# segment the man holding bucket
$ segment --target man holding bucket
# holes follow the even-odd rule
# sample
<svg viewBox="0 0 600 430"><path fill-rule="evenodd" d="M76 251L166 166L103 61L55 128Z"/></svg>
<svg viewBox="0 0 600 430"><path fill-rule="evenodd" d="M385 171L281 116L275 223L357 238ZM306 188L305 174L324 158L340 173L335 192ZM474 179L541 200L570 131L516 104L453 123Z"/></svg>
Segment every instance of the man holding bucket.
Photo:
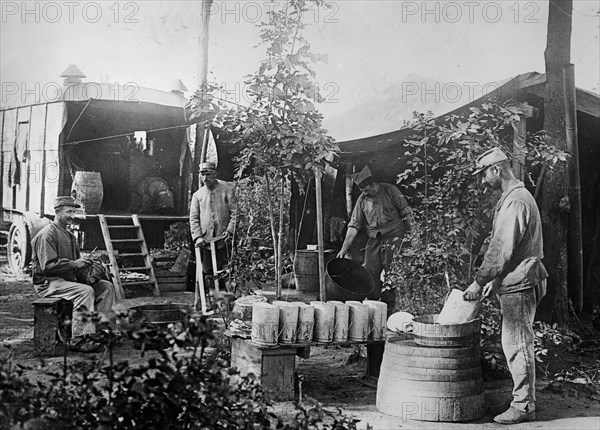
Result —
<svg viewBox="0 0 600 430"><path fill-rule="evenodd" d="M463 294L464 300L475 300L495 294L499 297L502 319L502 345L514 383L513 398L510 407L504 412L493 419L503 425L535 420L535 365L533 324L536 308L546 291L546 279L548 275L541 261L543 257L542 225L539 210L533 197L521 181L517 180L510 166L507 156L497 147L487 151L477 158L474 175L482 174L482 184L504 191L496 206L490 243L474 281Z"/></svg>
<svg viewBox="0 0 600 430"><path fill-rule="evenodd" d="M366 228L368 237L365 253L364 267L369 271L375 282L377 295L380 295L381 283L381 273L391 264L394 249L398 249L402 243L402 239L406 233L412 235L414 231L414 223L411 209L403 195L395 185L375 182L369 167L365 166L360 173L353 176L354 181L362 192L357 201L352 214L344 241L337 257L342 258L346 257L349 248L361 228Z"/></svg>

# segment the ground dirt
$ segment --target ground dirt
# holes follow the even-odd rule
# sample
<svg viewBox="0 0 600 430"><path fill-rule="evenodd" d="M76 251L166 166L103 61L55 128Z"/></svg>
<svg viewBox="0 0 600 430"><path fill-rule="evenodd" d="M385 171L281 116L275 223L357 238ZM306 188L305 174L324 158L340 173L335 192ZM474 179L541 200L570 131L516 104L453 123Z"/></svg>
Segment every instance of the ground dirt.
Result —
<svg viewBox="0 0 600 430"><path fill-rule="evenodd" d="M365 428L369 425L376 429L464 429L499 428L503 426L493 422L493 416L489 414L483 418L470 423L441 423L410 420L405 420L378 412L375 406L376 398L377 378L366 376L366 352L363 347L351 346L320 346L311 348L310 359L297 358L296 368L300 381L303 408L309 409L320 403L325 410L335 412L340 411L359 420L358 427ZM513 426L511 428L566 429L600 429L600 404L596 385L561 383L554 380L554 374L575 365L588 366L596 360L596 370L598 355L584 356L574 355L566 351L550 351L545 363L539 367L537 388L538 404L537 421ZM17 277L8 274L6 260L0 260L0 341L9 345L13 359L19 363L33 368L28 375L33 379L44 379L45 372L59 370L62 365L62 357L44 358L46 368L40 368L40 359L33 356L33 307L31 303L37 298L29 278L25 276ZM512 383L507 379L499 379L494 374L492 379L485 382L486 404L494 404L510 398ZM116 348L115 361L126 360L133 365L145 361L149 356L142 357L129 341L125 341ZM159 302L192 303L192 293L171 293L159 298L140 298L128 301L128 305L150 301ZM292 420L296 413L293 402L274 403L273 411ZM70 353L69 360L88 360L88 355ZM6 355L10 349L2 347L0 355Z"/></svg>

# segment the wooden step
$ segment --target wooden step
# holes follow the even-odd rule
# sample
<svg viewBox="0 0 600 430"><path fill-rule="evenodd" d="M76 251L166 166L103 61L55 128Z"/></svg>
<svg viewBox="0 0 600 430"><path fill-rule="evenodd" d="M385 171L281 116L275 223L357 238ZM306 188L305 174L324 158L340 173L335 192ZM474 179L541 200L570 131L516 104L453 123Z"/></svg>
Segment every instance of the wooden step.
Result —
<svg viewBox="0 0 600 430"><path fill-rule="evenodd" d="M117 224L109 225L106 216L102 214L98 214L102 233L111 265L111 272L116 280L115 285L118 299L125 299L125 293L122 287L149 285L153 287L154 295L159 296L160 292L152 264L152 260L146 243L141 224L137 215L133 215L130 217L132 224ZM117 257L143 257L145 266L124 268L120 269L117 261ZM148 280L135 280L129 281L120 278L120 274L125 271L131 271L129 272L142 271L148 275ZM137 238L112 239L111 232L116 230L125 231L129 230L134 231ZM116 253L113 245L121 244L130 245L126 250L130 252Z"/></svg>
<svg viewBox="0 0 600 430"><path fill-rule="evenodd" d="M151 267L143 266L139 266L141 267L121 267L120 270L122 272L129 272L142 271L147 271L151 270Z"/></svg>
<svg viewBox="0 0 600 430"><path fill-rule="evenodd" d="M143 253L122 253L120 252L115 256L120 257L143 257L147 255Z"/></svg>
<svg viewBox="0 0 600 430"><path fill-rule="evenodd" d="M154 285L154 281L150 280L142 281L127 281L121 280L122 287L123 286L129 286L148 285Z"/></svg>

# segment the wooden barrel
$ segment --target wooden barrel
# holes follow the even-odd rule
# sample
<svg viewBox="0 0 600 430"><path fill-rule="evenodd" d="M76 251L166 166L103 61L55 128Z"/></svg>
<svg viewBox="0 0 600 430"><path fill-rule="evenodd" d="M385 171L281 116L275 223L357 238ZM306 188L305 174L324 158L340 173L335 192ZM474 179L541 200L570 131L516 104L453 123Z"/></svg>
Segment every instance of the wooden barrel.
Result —
<svg viewBox="0 0 600 430"><path fill-rule="evenodd" d="M412 324L412 332L415 337L415 342L420 345L434 347L456 347L479 346L480 338L481 320L477 319L463 324L435 324L439 314L432 314L413 318Z"/></svg>
<svg viewBox="0 0 600 430"><path fill-rule="evenodd" d="M74 176L71 191L75 198L82 206L82 208L86 214L97 214L101 208L103 197L103 187L101 175L99 172L82 171L77 171Z"/></svg>
<svg viewBox="0 0 600 430"><path fill-rule="evenodd" d="M473 420L483 417L486 413L483 383L478 347L452 348L431 348L419 346L412 340L404 340L397 342L386 342L377 387L376 407L381 412L406 419L441 422L439 421L456 422Z"/></svg>
<svg viewBox="0 0 600 430"><path fill-rule="evenodd" d="M298 290L306 292L319 292L320 288L319 275L318 250L297 250L295 255L294 264L294 272L296 288ZM325 250L324 252L325 264L335 256L332 250Z"/></svg>

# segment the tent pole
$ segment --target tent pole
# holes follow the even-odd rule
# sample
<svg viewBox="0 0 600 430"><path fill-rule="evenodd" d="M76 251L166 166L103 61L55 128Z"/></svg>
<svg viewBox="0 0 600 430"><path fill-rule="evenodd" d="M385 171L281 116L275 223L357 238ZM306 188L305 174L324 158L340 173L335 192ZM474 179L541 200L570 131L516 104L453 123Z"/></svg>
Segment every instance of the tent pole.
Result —
<svg viewBox="0 0 600 430"><path fill-rule="evenodd" d="M324 248L323 225L322 191L322 186L321 181L322 173L316 167L314 171L315 177L316 196L317 222L318 255L319 271L320 299L322 302L326 301L325 280L325 269Z"/></svg>

